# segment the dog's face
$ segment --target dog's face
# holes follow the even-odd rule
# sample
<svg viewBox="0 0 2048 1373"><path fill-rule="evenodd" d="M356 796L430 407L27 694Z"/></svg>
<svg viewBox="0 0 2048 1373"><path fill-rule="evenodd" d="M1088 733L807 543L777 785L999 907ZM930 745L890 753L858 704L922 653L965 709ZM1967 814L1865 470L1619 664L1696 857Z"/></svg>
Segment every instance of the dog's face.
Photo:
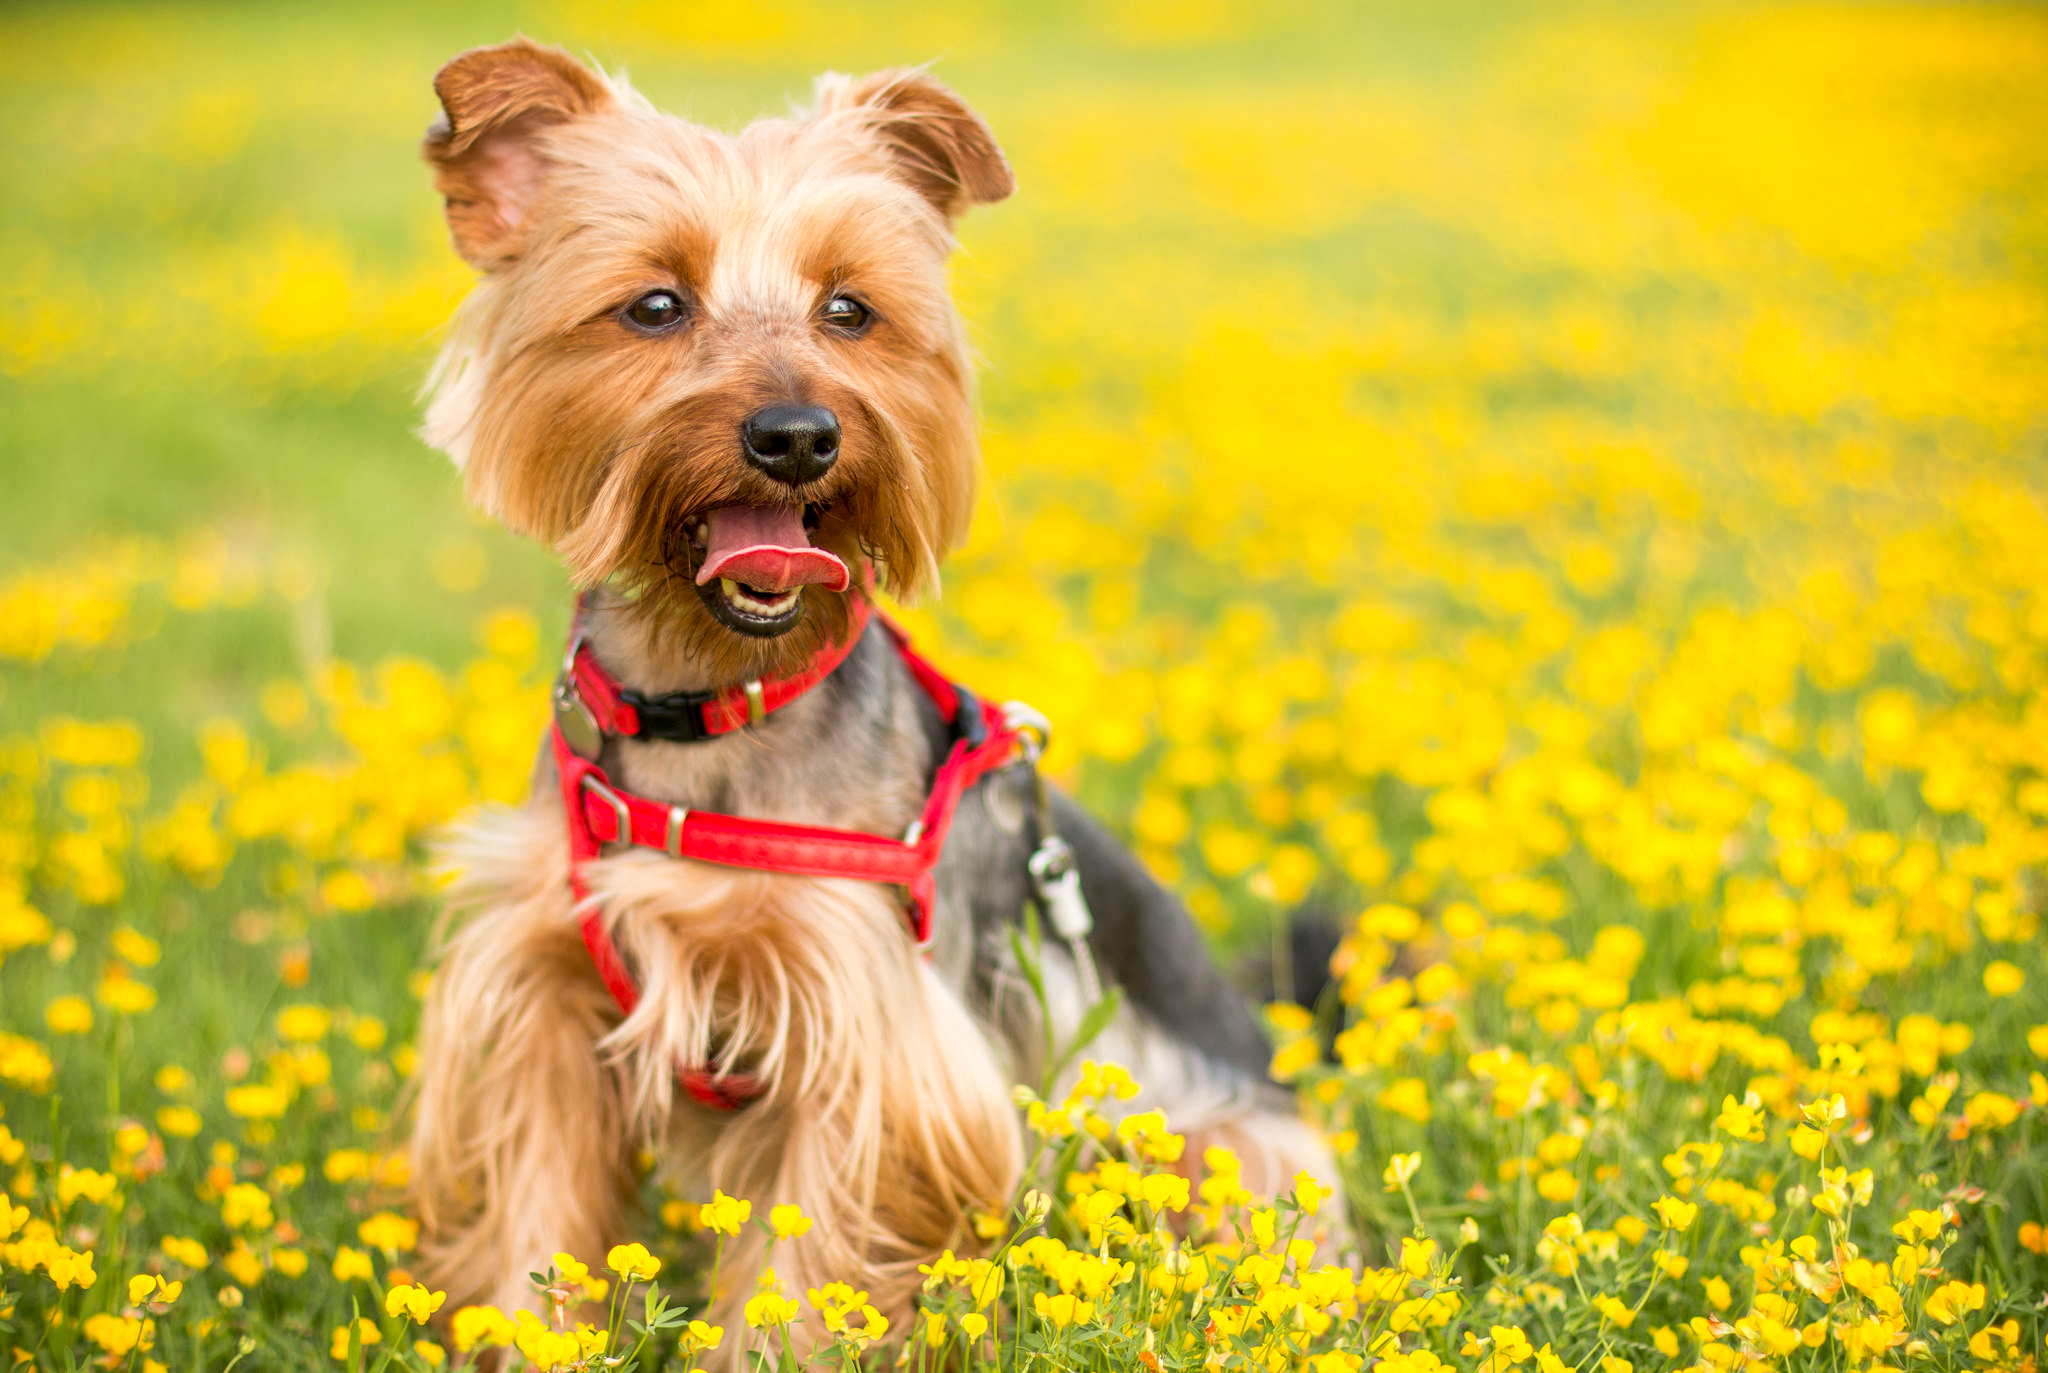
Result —
<svg viewBox="0 0 2048 1373"><path fill-rule="evenodd" d="M736 674L789 669L839 632L868 567L898 596L924 589L971 516L976 458L964 334L944 285L954 219L970 205L1008 195L1012 177L986 125L946 89L916 71L819 80L817 112L801 120L761 120L732 137L663 114L563 53L520 40L456 57L434 82L446 115L425 141L457 249L484 274L438 367L426 435L461 466L471 498L514 530L554 543L582 583L619 579L693 651Z"/></svg>

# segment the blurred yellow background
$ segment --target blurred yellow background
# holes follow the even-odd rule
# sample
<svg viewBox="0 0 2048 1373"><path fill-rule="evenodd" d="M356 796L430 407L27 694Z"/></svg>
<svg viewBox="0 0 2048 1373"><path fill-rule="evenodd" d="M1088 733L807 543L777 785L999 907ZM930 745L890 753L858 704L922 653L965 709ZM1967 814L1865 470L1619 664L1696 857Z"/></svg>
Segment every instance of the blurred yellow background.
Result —
<svg viewBox="0 0 2048 1373"><path fill-rule="evenodd" d="M2048 21L2037 6L1406 3L831 4L562 2L524 5L15 5L0 20L5 199L0 288L0 537L17 567L60 567L111 540L151 536L122 576L284 607L177 659L155 706L181 725L248 705L268 676L406 652L450 663L492 606L537 610L552 641L566 602L553 562L465 515L445 464L412 439L414 386L465 284L415 152L439 61L522 30L624 71L660 104L725 127L803 99L815 72L927 61L990 118L1018 171L1019 195L968 217L954 280L983 356L989 486L974 540L918 623L970 682L1037 701L1061 724L1057 762L1216 923L1329 882L1421 898L1462 865L1462 881L1543 905L1545 852L1484 821L1501 764L1558 750L1611 777L1731 731L1826 768L1865 688L2032 691L2040 673L2043 408L2048 402ZM1644 880L1717 873L1725 828L1695 816L1660 822ZM57 621L18 602L8 632L30 651ZM1459 824L1491 839L1430 856Z"/></svg>

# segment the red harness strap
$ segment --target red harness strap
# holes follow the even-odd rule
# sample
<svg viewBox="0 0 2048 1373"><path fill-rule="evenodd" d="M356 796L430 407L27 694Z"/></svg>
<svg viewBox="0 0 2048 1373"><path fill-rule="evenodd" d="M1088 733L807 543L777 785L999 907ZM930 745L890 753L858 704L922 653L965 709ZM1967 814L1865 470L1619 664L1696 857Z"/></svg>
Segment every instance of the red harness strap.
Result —
<svg viewBox="0 0 2048 1373"><path fill-rule="evenodd" d="M550 733L567 816L572 891L578 903L581 935L599 975L623 1013L630 1015L639 1002L639 991L583 879L581 868L609 843L625 843L666 852L670 857L802 876L855 878L900 886L907 892L909 933L921 948L930 942L935 871L958 803L970 786L1016 759L1023 734L1007 725L1002 711L961 691L911 648L903 630L883 619L904 663L959 737L938 769L923 812L904 840L863 832L750 819L668 805L617 788L597 763L574 750L558 721ZM619 720L619 686L580 645L568 665L574 689L608 733ZM736 1110L758 1096L761 1086L751 1078L717 1069L685 1068L679 1079L693 1098L716 1109ZM834 647L790 683L814 685L845 659L866 625L868 606L862 600L846 644ZM969 702L982 713L979 722L959 720L960 711ZM775 705L794 698L802 689L791 689Z"/></svg>

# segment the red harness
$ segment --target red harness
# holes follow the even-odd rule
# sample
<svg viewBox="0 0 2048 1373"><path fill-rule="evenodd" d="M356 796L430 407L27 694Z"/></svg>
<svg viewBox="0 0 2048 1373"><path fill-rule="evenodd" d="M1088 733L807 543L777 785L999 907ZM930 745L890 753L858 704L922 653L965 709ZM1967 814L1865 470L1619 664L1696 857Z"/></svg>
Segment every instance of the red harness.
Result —
<svg viewBox="0 0 2048 1373"><path fill-rule="evenodd" d="M955 732L956 740L936 772L924 810L903 840L862 832L751 819L664 804L617 788L597 763L570 743L563 722L594 721L600 734L640 734L640 710L576 636L556 692L557 715L550 735L568 823L571 887L578 906L581 935L599 974L623 1014L632 1014L640 993L583 879L582 868L610 842L661 850L673 858L806 876L855 878L900 886L906 891L909 932L921 949L930 943L935 870L960 799L974 783L1016 760L1026 733L1008 724L1002 711L958 687L910 648L907 634L884 617L884 625L911 674ZM711 737L761 723L768 712L800 696L842 663L866 628L871 606L856 595L848 637L791 678L758 680L699 701L702 733L690 737ZM681 1068L679 1078L691 1097L715 1109L739 1110L764 1090L756 1079L714 1068Z"/></svg>

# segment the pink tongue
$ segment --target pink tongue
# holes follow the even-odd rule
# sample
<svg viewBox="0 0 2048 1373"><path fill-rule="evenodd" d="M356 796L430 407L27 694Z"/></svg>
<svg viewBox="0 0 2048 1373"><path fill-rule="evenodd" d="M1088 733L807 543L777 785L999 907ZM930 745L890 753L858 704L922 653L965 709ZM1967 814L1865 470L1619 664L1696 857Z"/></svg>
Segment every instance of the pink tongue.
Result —
<svg viewBox="0 0 2048 1373"><path fill-rule="evenodd" d="M703 517L707 526L705 562L695 578L700 586L722 577L764 592L780 592L815 583L835 592L847 590L851 576L841 559L829 552L811 546L799 510L786 507L733 507L713 509Z"/></svg>

